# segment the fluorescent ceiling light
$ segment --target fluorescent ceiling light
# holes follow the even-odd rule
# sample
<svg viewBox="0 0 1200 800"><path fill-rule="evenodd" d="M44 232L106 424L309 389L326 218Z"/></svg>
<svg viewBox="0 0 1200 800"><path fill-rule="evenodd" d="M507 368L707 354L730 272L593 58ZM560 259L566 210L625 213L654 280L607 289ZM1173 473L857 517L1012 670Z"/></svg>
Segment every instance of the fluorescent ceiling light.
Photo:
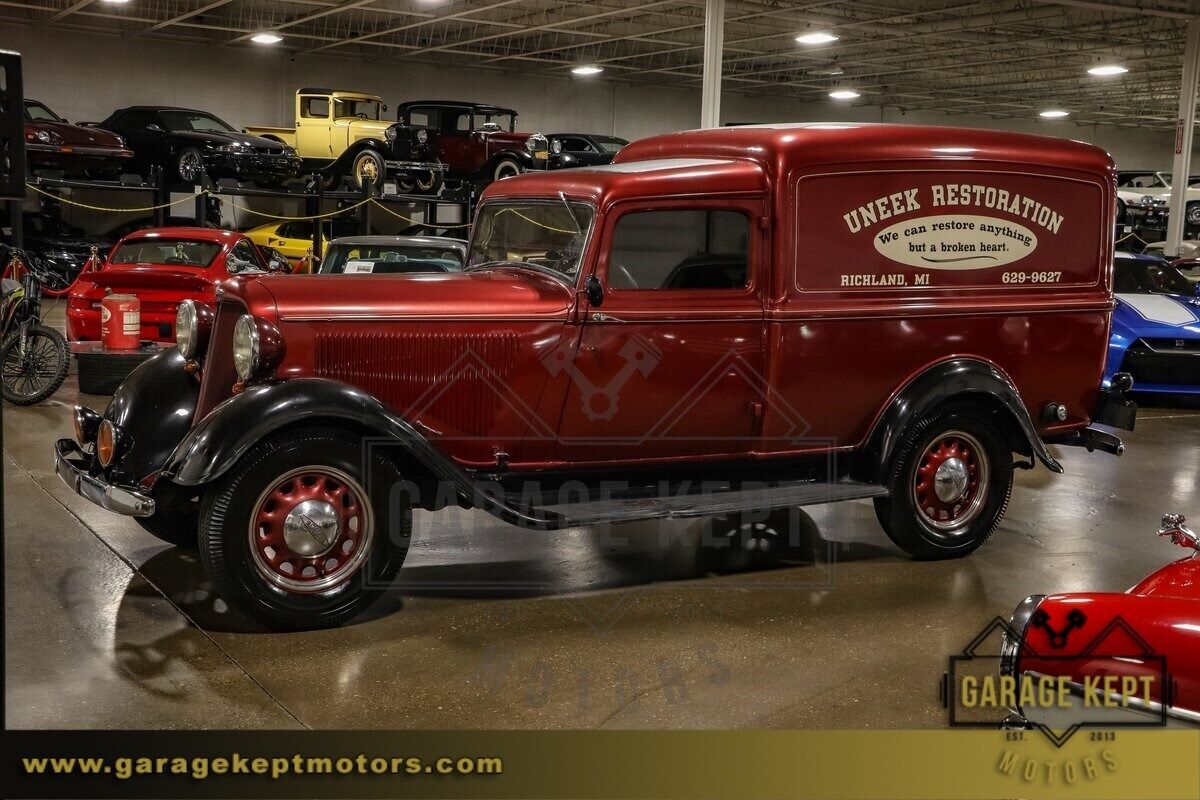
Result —
<svg viewBox="0 0 1200 800"><path fill-rule="evenodd" d="M273 32L262 32L251 37L251 41L258 44L269 45L277 44L283 40L283 37Z"/></svg>
<svg viewBox="0 0 1200 800"><path fill-rule="evenodd" d="M838 35L823 31L818 31L800 35L796 37L796 41L801 44L810 45L818 45L828 43L839 40Z"/></svg>
<svg viewBox="0 0 1200 800"><path fill-rule="evenodd" d="M1097 76L1108 76L1122 74L1128 72L1128 68L1120 65L1112 64L1107 65L1098 65L1087 70L1089 74Z"/></svg>
<svg viewBox="0 0 1200 800"><path fill-rule="evenodd" d="M112 4L126 4L131 0L104 0L104 2Z"/></svg>
<svg viewBox="0 0 1200 800"><path fill-rule="evenodd" d="M859 92L849 89L832 90L829 94L829 98L840 100L849 100L861 97Z"/></svg>
<svg viewBox="0 0 1200 800"><path fill-rule="evenodd" d="M572 74L584 76L596 75L604 71L602 67L591 65L576 66L571 70Z"/></svg>
<svg viewBox="0 0 1200 800"><path fill-rule="evenodd" d="M1050 109L1039 112L1039 117L1050 119L1057 119L1066 117L1070 114L1067 110L1054 109Z"/></svg>

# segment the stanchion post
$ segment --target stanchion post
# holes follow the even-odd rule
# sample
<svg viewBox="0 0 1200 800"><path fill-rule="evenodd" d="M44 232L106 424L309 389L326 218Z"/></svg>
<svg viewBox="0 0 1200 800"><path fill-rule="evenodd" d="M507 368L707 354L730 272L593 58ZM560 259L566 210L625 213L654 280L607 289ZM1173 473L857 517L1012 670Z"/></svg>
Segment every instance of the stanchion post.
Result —
<svg viewBox="0 0 1200 800"><path fill-rule="evenodd" d="M371 222L371 210L373 203L369 202L376 196L375 186L371 181L364 184L363 199L363 204L359 207L360 235L371 235L372 231Z"/></svg>
<svg viewBox="0 0 1200 800"><path fill-rule="evenodd" d="M306 196L306 216L315 217L321 213L323 194L323 185L320 175L314 175L315 192ZM321 224L322 220L314 218L312 232L312 251L314 259L319 260L322 256L322 237Z"/></svg>
<svg viewBox="0 0 1200 800"><path fill-rule="evenodd" d="M160 206L153 212L156 227L164 227L166 223L169 209L165 206L169 201L170 196L165 177L165 171L158 165L153 165L150 172L150 181L155 187L154 194L155 200L153 205ZM197 225L203 224L201 220L197 217Z"/></svg>
<svg viewBox="0 0 1200 800"><path fill-rule="evenodd" d="M197 226L205 226L207 219L207 196L201 186L198 185L194 187L195 214L195 218Z"/></svg>

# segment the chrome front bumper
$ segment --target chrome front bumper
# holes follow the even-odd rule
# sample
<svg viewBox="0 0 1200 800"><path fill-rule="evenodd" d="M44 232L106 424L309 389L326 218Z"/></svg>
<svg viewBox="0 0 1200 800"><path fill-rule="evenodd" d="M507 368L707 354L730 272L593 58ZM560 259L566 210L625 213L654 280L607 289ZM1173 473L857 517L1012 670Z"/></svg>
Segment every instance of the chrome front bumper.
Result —
<svg viewBox="0 0 1200 800"><path fill-rule="evenodd" d="M82 497L103 508L123 515L137 517L149 517L155 513L155 500L137 492L108 484L100 478L90 475L86 459L90 459L73 439L58 439L55 446L55 471L65 484Z"/></svg>

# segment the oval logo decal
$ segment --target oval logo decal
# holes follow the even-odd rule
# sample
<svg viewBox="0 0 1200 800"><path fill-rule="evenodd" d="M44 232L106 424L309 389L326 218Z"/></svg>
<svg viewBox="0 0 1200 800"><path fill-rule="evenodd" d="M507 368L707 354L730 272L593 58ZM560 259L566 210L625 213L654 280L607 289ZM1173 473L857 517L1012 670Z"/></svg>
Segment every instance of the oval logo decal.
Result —
<svg viewBox="0 0 1200 800"><path fill-rule="evenodd" d="M975 270L1011 264L1033 253L1038 245L1037 236L1028 228L1017 223L997 218L977 215L938 215L915 218L896 223L877 233L874 238L875 249L887 259L906 265L939 270Z"/></svg>

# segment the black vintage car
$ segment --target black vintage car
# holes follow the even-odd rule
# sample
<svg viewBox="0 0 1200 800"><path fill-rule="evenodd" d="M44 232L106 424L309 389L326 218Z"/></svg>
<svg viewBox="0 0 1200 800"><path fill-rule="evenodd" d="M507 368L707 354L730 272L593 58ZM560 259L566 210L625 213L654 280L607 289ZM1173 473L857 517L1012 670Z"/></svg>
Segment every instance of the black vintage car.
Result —
<svg viewBox="0 0 1200 800"><path fill-rule="evenodd" d="M134 167L146 178L154 166L161 167L168 180L196 184L206 175L211 179L230 178L254 182L266 186L277 185L298 174L301 162L293 149L279 142L242 133L213 114L204 111L169 107L135 106L116 110L96 126L120 134L134 151Z"/></svg>
<svg viewBox="0 0 1200 800"><path fill-rule="evenodd" d="M608 135L573 133L555 133L549 135L553 152L549 164L549 169L559 169L583 166L609 165L621 148L628 144L628 140ZM556 141L558 146L553 146Z"/></svg>

